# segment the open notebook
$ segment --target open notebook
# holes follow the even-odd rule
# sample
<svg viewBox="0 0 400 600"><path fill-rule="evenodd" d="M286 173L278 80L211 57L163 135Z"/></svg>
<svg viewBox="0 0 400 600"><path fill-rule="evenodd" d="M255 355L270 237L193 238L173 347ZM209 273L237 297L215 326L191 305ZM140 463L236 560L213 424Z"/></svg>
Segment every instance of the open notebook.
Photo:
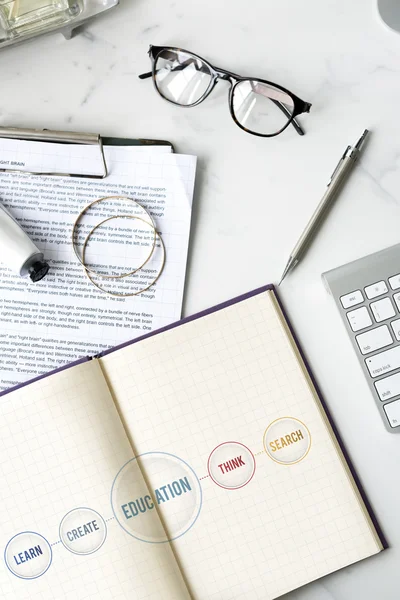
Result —
<svg viewBox="0 0 400 600"><path fill-rule="evenodd" d="M1 600L79 600L200 599L272 599L322 576L382 551L384 547L343 455L272 288L268 286L111 351L94 360L84 360L3 395L0 403L1 511L0 545L5 549L0 576Z"/></svg>

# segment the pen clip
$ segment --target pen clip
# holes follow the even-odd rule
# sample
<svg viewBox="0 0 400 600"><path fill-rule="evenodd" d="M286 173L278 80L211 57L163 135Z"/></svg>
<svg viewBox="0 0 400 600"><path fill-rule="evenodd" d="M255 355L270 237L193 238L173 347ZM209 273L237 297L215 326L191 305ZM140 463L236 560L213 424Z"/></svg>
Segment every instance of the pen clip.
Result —
<svg viewBox="0 0 400 600"><path fill-rule="evenodd" d="M343 154L339 160L337 165L334 170L327 185L329 188L329 186L332 182L339 168L346 156L348 152L351 148L350 144L349 146L347 146Z"/></svg>

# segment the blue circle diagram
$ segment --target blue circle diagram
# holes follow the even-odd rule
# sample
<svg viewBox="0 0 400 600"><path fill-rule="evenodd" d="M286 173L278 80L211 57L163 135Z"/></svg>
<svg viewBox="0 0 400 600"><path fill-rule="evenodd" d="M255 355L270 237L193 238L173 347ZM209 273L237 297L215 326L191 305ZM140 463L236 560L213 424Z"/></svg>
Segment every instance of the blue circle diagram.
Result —
<svg viewBox="0 0 400 600"><path fill-rule="evenodd" d="M177 539L189 531L199 516L202 504L202 490L200 482L196 474L190 465L175 455L163 452L147 452L131 459L121 468L114 480L111 491L111 504L114 516L125 532L141 541L149 543L165 543Z"/></svg>
<svg viewBox="0 0 400 600"><path fill-rule="evenodd" d="M36 579L44 574L49 568L52 562L52 549L48 541L41 535L35 532L27 531L18 534L11 538L6 547L4 553L5 562L10 572L19 578L29 580Z"/></svg>
<svg viewBox="0 0 400 600"><path fill-rule="evenodd" d="M85 555L92 554L100 549L103 545L107 536L107 526L105 521L101 515L95 510L85 507L79 507L68 512L61 521L59 529L59 538L64 547L71 552L78 555Z"/></svg>

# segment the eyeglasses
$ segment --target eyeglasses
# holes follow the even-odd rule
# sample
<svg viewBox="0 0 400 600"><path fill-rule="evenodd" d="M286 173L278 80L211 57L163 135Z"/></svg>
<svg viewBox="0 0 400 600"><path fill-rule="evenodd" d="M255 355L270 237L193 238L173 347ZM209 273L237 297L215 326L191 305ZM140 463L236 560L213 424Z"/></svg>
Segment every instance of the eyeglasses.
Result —
<svg viewBox="0 0 400 600"><path fill-rule="evenodd" d="M229 100L229 107L232 118L238 126L248 133L263 137L273 137L283 132L289 125L293 126L299 135L304 135L304 131L295 117L310 111L311 105L279 85L262 79L242 77L229 71L213 66L198 55L179 48L150 45L149 54L152 64L152 71L138 76L141 80L152 77L155 88L164 99L176 105L184 107L193 107L204 101L220 80L228 81L230 85Z"/></svg>

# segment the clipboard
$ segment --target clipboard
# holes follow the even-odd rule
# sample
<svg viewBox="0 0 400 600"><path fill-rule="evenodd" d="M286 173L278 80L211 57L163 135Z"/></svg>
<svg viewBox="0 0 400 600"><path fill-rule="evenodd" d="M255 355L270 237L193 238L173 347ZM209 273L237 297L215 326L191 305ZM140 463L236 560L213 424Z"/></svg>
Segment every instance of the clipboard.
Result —
<svg viewBox="0 0 400 600"><path fill-rule="evenodd" d="M143 139L118 138L112 137L103 137L99 134L75 132L70 132L42 129L28 129L7 127L0 127L0 138L54 143L73 144L94 145L98 146L103 172L98 175L79 173L39 173L44 176L48 175L65 177L67 176L74 177L85 177L93 179L105 179L108 175L108 168L106 158L104 152L104 146L170 146L174 153L174 146L169 142L165 140ZM33 173L26 171L21 171L20 169L0 168L0 172L18 172Z"/></svg>

